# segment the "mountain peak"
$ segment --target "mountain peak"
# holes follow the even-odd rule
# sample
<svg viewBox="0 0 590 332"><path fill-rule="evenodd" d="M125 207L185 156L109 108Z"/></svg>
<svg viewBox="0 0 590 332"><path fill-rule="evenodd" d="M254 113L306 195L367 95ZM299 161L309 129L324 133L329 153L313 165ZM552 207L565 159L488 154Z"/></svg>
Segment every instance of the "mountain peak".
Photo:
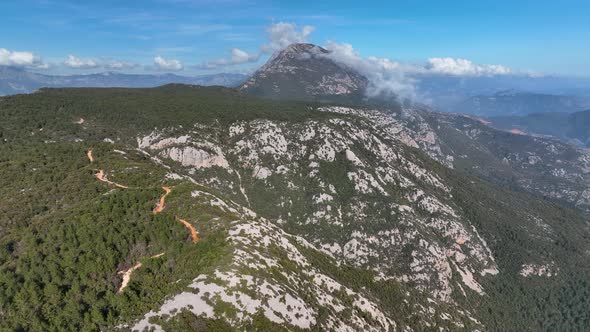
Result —
<svg viewBox="0 0 590 332"><path fill-rule="evenodd" d="M249 94L273 98L318 100L351 99L358 99L363 97L368 81L365 77L356 71L340 64L330 58L330 51L316 45L308 43L295 43L276 53L248 80L239 89Z"/></svg>
<svg viewBox="0 0 590 332"><path fill-rule="evenodd" d="M278 53L283 53L283 52L288 54L293 53L299 54L300 53L315 53L319 54L322 53L326 54L330 53L329 51L317 45L309 43L295 43L291 44L281 51Z"/></svg>

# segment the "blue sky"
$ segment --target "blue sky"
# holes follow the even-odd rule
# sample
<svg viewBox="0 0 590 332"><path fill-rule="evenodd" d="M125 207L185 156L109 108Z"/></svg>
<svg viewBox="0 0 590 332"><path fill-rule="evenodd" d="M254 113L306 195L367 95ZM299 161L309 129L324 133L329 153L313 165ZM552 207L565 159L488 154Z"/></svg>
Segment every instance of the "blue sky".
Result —
<svg viewBox="0 0 590 332"><path fill-rule="evenodd" d="M417 0L395 1L333 1L179 0L103 1L63 0L20 0L0 2L0 64L24 65L51 73L80 73L116 70L135 72L175 71L184 75L220 72L248 72L258 67L277 46L271 47L276 40L305 40L322 45L329 41L350 44L364 57L373 56L387 58L404 63L424 63L431 58L465 58L474 64L501 65L515 71L584 76L590 76L590 0L535 1L482 0L462 1ZM290 28L279 31L269 40L269 29L281 22L289 24Z"/></svg>

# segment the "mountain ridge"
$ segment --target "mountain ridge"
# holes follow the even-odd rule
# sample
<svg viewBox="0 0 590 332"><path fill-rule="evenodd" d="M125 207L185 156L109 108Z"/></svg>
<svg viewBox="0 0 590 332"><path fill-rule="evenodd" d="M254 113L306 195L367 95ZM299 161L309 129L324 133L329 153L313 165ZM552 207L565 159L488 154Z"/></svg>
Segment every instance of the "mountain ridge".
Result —
<svg viewBox="0 0 590 332"><path fill-rule="evenodd" d="M203 85L218 85L234 87L239 85L242 81L246 79L246 75L225 73L206 75L202 75L193 77L176 75L171 73L153 74L127 74L116 72L108 72L78 75L48 75L29 72L23 69L16 68L12 67L0 66L0 95L6 95L18 93L31 93L41 88L50 87L134 87L153 87L173 83Z"/></svg>
<svg viewBox="0 0 590 332"><path fill-rule="evenodd" d="M296 102L288 95L260 98L250 91L169 83L157 88L47 88L33 94L1 97L0 148L0 225L0 328L30 330L78 330L139 331L149 328L166 331L205 329L216 330L468 331L499 330L503 331L581 329L590 324L590 296L588 254L590 250L590 152L551 139L501 131L486 125L483 120L459 114L439 113L423 105L368 107L365 102L335 105L324 95L305 94ZM324 56L326 51L310 44L297 44L272 58L256 78L279 74L280 82L322 82L347 71Z"/></svg>
<svg viewBox="0 0 590 332"><path fill-rule="evenodd" d="M224 88L172 85L148 89L46 89L39 93L0 98L0 113L10 121L1 123L2 202L3 232L0 260L5 303L10 303L0 324L16 323L15 313L28 313L23 328L32 326L118 330L160 326L165 331L188 329L194 324L221 324L227 329L305 329L426 330L433 327L451 330L551 330L566 324L576 328L588 321L585 253L590 249L587 219L580 212L530 194L481 179L478 169L465 167L465 158L478 165L502 163L503 154L497 154L485 135L507 135L506 141L520 140L559 151L562 145L546 146L545 140L497 132L463 116L432 113L424 109L380 110L257 99ZM48 313L58 306L71 306L76 297L66 288L53 287L72 282L55 272L68 266L84 272L75 281L84 286L84 306L46 317L15 304L24 297L33 299L43 291L56 302L43 303ZM123 293L116 295L122 281L119 272L135 266L140 262ZM190 223L199 233L199 242L193 243L176 215ZM160 214L152 214L162 196L162 186L173 187ZM112 183L123 183L127 189L96 180L94 169L101 169ZM79 262L57 253L81 251ZM98 304L106 313L95 312L85 322L82 318ZM472 151L488 150L490 160L478 158ZM510 154L505 169L520 167ZM89 165L86 150L92 149L94 161ZM41 260L32 252L41 252L52 259ZM270 307L272 297L284 299ZM28 205L32 208L12 209L8 207ZM556 296L566 305L555 306ZM22 287L45 282L38 288Z"/></svg>

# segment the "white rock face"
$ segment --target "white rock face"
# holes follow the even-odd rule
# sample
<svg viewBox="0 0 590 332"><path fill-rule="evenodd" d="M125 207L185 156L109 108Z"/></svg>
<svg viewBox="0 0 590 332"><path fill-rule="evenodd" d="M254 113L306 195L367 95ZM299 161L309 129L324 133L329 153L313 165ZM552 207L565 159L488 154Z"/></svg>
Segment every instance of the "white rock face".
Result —
<svg viewBox="0 0 590 332"><path fill-rule="evenodd" d="M318 311L313 307L320 306L333 313L328 320L322 323L322 329L345 331L386 331L395 329L396 324L379 309L379 305L312 268L307 260L293 244L294 239L275 227L262 221L236 221L229 232L231 244L235 246L232 263L223 271L216 270L212 275L201 275L195 278L190 286L191 292L183 292L169 299L159 308L148 313L133 326L132 330L140 331L146 328L162 331L161 327L148 321L152 317L166 315L173 317L180 309L187 308L196 315L211 318L223 318L233 325L249 321L251 316L260 311L271 321L282 325L308 329L317 323ZM287 270L277 260L271 249L283 252L297 267L296 271ZM348 308L341 296L342 292L354 300L352 316L344 320L336 314ZM215 313L215 305L222 302L232 307L238 314L233 318ZM288 286L279 283L270 275L264 272L271 267L276 269L289 280ZM245 268L259 270L256 274L241 272Z"/></svg>
<svg viewBox="0 0 590 332"><path fill-rule="evenodd" d="M272 175L272 171L265 167L256 166L253 171L252 176L255 178L263 180Z"/></svg>
<svg viewBox="0 0 590 332"><path fill-rule="evenodd" d="M334 117L324 121L312 120L294 124L267 120L239 121L229 126L230 143L215 140L216 132L222 130L227 133L228 128L202 127L192 135L153 133L139 140L141 146L159 152L164 157L179 161L185 166L200 167L220 166L226 169L243 169L245 174L270 186L269 178L273 176L273 183L282 182L286 192L277 192L275 204L281 215L279 224L288 220L303 225L329 224L342 237L335 241L329 234L309 233L306 238L317 248L343 262L376 271L383 277L414 283L418 289L430 292L439 300L452 302L454 283L483 296L485 292L478 279L484 276L490 277L498 273L494 258L486 243L452 203L452 189L436 174L407 157L406 146L422 148L432 157L446 165L453 160L442 153L435 133L411 111L399 119L394 115L371 111L337 107L325 107L323 111L362 117L363 121ZM294 216L289 209L295 201L288 195L306 190L318 194L308 197L309 209L301 216ZM339 183L333 183L323 177L322 169L339 163L346 168ZM242 197L247 197L249 204L254 199L243 186L247 181L239 177L240 184L226 189L221 182L219 190L233 192ZM410 273L396 273L403 252L409 247L413 248L408 266ZM350 201L343 205L339 198L345 180L352 188ZM378 232L370 233L364 229L374 223ZM381 226L391 224L392 219L402 229ZM416 121L420 124L411 129L407 121ZM456 281L452 278L454 271L462 277ZM231 164L227 160L237 161Z"/></svg>
<svg viewBox="0 0 590 332"><path fill-rule="evenodd" d="M195 140L191 135L185 135L174 137L160 138L166 134L163 132L158 132L154 132L142 138L138 138L138 145L140 149L147 149L158 153L161 158L169 158L175 161L180 162L183 166L192 167L196 169L205 168L209 168L215 166L228 169L229 165L220 147L206 140Z"/></svg>
<svg viewBox="0 0 590 332"><path fill-rule="evenodd" d="M555 266L554 262L544 264L526 264L522 265L521 270L519 273L522 277L529 277L533 276L546 277L551 277L557 274L558 270Z"/></svg>
<svg viewBox="0 0 590 332"><path fill-rule="evenodd" d="M216 166L224 168L229 168L229 164L223 155L213 154L204 150L188 146L186 147L173 147L163 150L160 154L161 157L165 157L179 162L184 166L191 166L197 169L202 168L208 168Z"/></svg>

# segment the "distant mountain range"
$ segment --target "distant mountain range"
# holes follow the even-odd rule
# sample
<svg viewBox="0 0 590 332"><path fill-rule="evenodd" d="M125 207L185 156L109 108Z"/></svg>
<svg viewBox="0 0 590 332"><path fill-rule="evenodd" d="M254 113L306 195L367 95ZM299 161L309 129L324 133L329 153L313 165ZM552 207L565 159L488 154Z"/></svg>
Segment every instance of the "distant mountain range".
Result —
<svg viewBox="0 0 590 332"><path fill-rule="evenodd" d="M493 117L489 118L491 125L499 129L512 130L516 130L534 134L552 136L560 139L563 141L586 147L590 147L590 110L586 110L569 114L559 113L537 113L524 116L513 116Z"/></svg>
<svg viewBox="0 0 590 332"><path fill-rule="evenodd" d="M143 74L126 74L114 72L109 72L94 74L60 76L62 75L47 75L30 72L19 68L0 66L0 95L7 95L21 93L29 93L45 87L154 87L172 83L177 83L208 86L215 85L233 87L242 83L247 77L246 75L225 73L197 76L192 77L188 76L182 76L168 73L159 75Z"/></svg>
<svg viewBox="0 0 590 332"><path fill-rule="evenodd" d="M583 110L587 105L587 100L581 97L576 96L547 94L526 92L520 92L512 90L498 92L492 95L480 95L471 97L456 105L452 109L453 112L464 113L482 116L516 116L525 115L533 113L546 113L550 112L569 113Z"/></svg>
<svg viewBox="0 0 590 332"><path fill-rule="evenodd" d="M252 75L222 73L198 76L184 76L173 74L126 74L113 72L79 75L45 75L18 68L0 66L0 95L6 95L33 92L43 87L154 87L172 83L209 86L239 87L241 92L266 98L310 100L326 102L354 103L365 100L369 80L357 71L328 57L329 51L317 45L303 43L292 45L273 55L269 61ZM418 102L428 104L442 111L471 114L485 117L550 112L574 112L590 108L590 79L554 76L508 75L484 76L461 76L426 73L408 74L414 82Z"/></svg>
<svg viewBox="0 0 590 332"><path fill-rule="evenodd" d="M421 101L428 103L444 111L456 112L455 107L473 97L491 97L498 93L509 91L514 92L527 92L537 94L543 94L563 96L576 96L586 100L590 100L590 79L554 76L508 75L484 76L463 76L432 74L418 74L411 77L416 80L416 89Z"/></svg>

